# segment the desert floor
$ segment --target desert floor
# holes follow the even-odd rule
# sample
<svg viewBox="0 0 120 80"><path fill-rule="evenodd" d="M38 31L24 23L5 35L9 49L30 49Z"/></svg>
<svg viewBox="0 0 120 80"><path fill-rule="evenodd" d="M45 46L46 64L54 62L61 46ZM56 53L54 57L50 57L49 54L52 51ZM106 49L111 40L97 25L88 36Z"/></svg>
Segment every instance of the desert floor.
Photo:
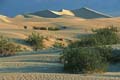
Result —
<svg viewBox="0 0 120 80"><path fill-rule="evenodd" d="M1 57L0 60L0 80L120 80L120 64L111 64L111 65L106 73L102 74L85 75L83 74L72 74L64 73L63 70L63 65L59 60L60 54L62 50L60 49L55 48L37 51L38 52L32 51L32 49L29 45L25 43L24 39L25 39L33 32L37 32L44 36L47 36L53 39L57 38L61 38L69 40L76 40L82 37L87 35L92 34L91 29L96 29L105 27L113 25L119 29L120 29L120 18L111 18L91 19L83 19L76 17L63 17L51 19L49 18L35 17L37 16L30 18L24 18L21 16L14 18L8 18L9 22L1 21L0 24L0 34L10 38L13 41L17 44L18 44L27 48L28 51L24 52L20 52L15 55L16 56L6 57ZM44 27L59 27L64 26L67 28L62 30L57 31L37 30L33 30L33 26ZM115 48L120 49L120 44L112 46ZM26 26L29 28L25 29L24 30L24 26Z"/></svg>

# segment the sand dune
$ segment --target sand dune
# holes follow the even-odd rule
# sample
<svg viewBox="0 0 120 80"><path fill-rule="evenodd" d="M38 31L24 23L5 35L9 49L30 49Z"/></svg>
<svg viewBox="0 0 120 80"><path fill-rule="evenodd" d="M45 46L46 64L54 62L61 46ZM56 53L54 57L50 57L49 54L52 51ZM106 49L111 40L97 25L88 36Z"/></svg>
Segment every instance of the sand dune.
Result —
<svg viewBox="0 0 120 80"><path fill-rule="evenodd" d="M64 16L57 18L46 18L42 17L34 16L30 18L26 18L22 16L17 16L17 17L10 19L9 20L13 23L7 23L1 22L0 24L0 28L1 30L0 31L4 32L8 32L8 34L9 36L9 32L12 32L17 34L17 33L21 34L25 35L23 34L27 35L34 31L35 31L34 29L33 31L33 26L42 27L58 27L58 28L62 26L65 26L66 28L65 30L53 31L36 30L36 33L37 32L41 34L42 35L47 36L60 37L64 38L75 39L83 35L85 35L91 33L91 29L94 29L106 27L112 25L113 25L119 28L120 30L120 18L108 18L92 19L84 19L79 17L69 16ZM24 30L24 26L27 26L28 27L27 30ZM20 36L16 36L18 39L18 37L21 38ZM7 34L7 33L5 34L6 36Z"/></svg>
<svg viewBox="0 0 120 80"><path fill-rule="evenodd" d="M113 17L108 15L107 15L103 13L96 11L86 7L83 7L83 8L72 10L67 10L63 9L58 11L50 10L45 10L31 13L27 14L23 14L24 17L29 18L32 16L30 15L41 16L39 17L53 18L64 16L66 15L67 16L72 16L76 17L74 16L83 18L87 19L100 18L108 18Z"/></svg>
<svg viewBox="0 0 120 80"><path fill-rule="evenodd" d="M50 11L58 15L64 15L75 16L74 13L69 10L61 9L63 10L57 11Z"/></svg>
<svg viewBox="0 0 120 80"><path fill-rule="evenodd" d="M0 15L0 22L11 23L11 22L8 18L7 16Z"/></svg>
<svg viewBox="0 0 120 80"><path fill-rule="evenodd" d="M50 10L42 10L44 11L40 11L33 13L28 14L30 15L34 15L42 17L53 18L59 17L59 15L54 13Z"/></svg>
<svg viewBox="0 0 120 80"><path fill-rule="evenodd" d="M71 11L73 12L75 16L88 19L97 18L109 18L113 16L110 16L103 13L96 11L86 7L84 7L79 9L73 10Z"/></svg>

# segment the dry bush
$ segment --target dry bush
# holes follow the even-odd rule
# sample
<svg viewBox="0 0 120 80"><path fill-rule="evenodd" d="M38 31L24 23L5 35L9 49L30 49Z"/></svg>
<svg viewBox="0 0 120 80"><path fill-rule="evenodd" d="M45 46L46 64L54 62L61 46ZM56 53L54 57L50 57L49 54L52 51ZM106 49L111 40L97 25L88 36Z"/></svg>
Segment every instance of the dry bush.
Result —
<svg viewBox="0 0 120 80"><path fill-rule="evenodd" d="M82 48L78 47L80 48L68 48L64 49L63 54L62 52L61 60L63 61L64 65L64 70L68 72L77 73L94 73L103 72L107 70L108 64L110 62L106 61L108 60L109 57L110 59L110 54L113 54L109 51L111 51L111 49L107 49L103 47L100 48L96 47L93 48L89 47L80 47ZM108 53L103 53L106 52Z"/></svg>
<svg viewBox="0 0 120 80"><path fill-rule="evenodd" d="M42 49L44 47L43 42L44 37L39 34L40 33L35 33L33 32L28 38L26 41L31 45L32 45L34 50Z"/></svg>
<svg viewBox="0 0 120 80"><path fill-rule="evenodd" d="M33 29L36 30L46 30L53 31L57 31L61 29L57 27L38 27L34 26Z"/></svg>
<svg viewBox="0 0 120 80"><path fill-rule="evenodd" d="M93 29L94 34L91 35L91 36L83 38L83 39L77 42L75 42L69 45L67 49L64 49L62 56L63 57L61 57L64 63L64 66L65 70L76 73L83 72L104 72L106 69L108 63L112 61L110 60L115 60L112 54L113 49L110 47L105 45L110 45L119 43L120 40L117 34L118 31L116 27L111 27L110 25L110 27L94 30ZM117 60L119 60L118 58Z"/></svg>
<svg viewBox="0 0 120 80"><path fill-rule="evenodd" d="M21 47L10 42L8 41L10 40L2 36L0 36L0 56L8 56L15 55L16 52L21 50Z"/></svg>

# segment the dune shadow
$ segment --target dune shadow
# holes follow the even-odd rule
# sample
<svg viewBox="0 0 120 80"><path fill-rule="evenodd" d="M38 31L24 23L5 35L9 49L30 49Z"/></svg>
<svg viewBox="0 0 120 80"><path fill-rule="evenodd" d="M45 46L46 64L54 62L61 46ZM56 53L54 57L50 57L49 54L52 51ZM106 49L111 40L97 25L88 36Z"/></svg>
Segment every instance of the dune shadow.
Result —
<svg viewBox="0 0 120 80"><path fill-rule="evenodd" d="M14 38L10 39L16 43L18 43L24 45L30 46L24 39Z"/></svg>
<svg viewBox="0 0 120 80"><path fill-rule="evenodd" d="M4 68L0 69L0 73L63 73L63 68L61 67L45 67L31 66L26 66L28 67L14 68Z"/></svg>
<svg viewBox="0 0 120 80"><path fill-rule="evenodd" d="M110 66L108 68L108 72L120 72L120 63L112 63L114 64L110 64Z"/></svg>

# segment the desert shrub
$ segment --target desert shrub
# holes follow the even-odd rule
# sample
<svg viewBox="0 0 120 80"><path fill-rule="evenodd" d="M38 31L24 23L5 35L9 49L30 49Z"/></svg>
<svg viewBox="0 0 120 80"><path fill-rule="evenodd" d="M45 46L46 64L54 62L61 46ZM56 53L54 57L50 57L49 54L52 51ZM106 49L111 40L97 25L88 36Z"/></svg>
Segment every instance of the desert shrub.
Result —
<svg viewBox="0 0 120 80"><path fill-rule="evenodd" d="M107 45L110 45L119 43L119 39L120 40L117 34L118 31L117 28L113 27L106 27L108 28L96 29L98 30L93 30L94 34L91 34L91 36L82 38L81 40L71 43L67 48L68 49L64 49L61 59L63 60L64 64L64 69L68 71L76 73L74 72L103 72L107 69L105 68L109 65L105 65L111 62L111 61L115 61L115 60L119 61L119 57L115 58L117 56L113 56L113 49Z"/></svg>
<svg viewBox="0 0 120 80"><path fill-rule="evenodd" d="M109 46L100 46L102 47L98 46L100 47L95 47L95 49L99 51L100 54L105 60L106 61L110 63L112 60L113 53L113 49Z"/></svg>
<svg viewBox="0 0 120 80"><path fill-rule="evenodd" d="M25 26L24 25L24 29L27 29L29 27Z"/></svg>
<svg viewBox="0 0 120 80"><path fill-rule="evenodd" d="M33 29L36 30L47 30L47 28L45 27L38 27L34 26Z"/></svg>
<svg viewBox="0 0 120 80"><path fill-rule="evenodd" d="M97 45L96 42L95 38L93 36L89 36L89 37L82 38L81 40L70 43L68 47L74 48L79 47L87 47L96 46Z"/></svg>
<svg viewBox="0 0 120 80"><path fill-rule="evenodd" d="M63 44L59 42L55 42L55 44L53 46L57 48L64 48L64 44Z"/></svg>
<svg viewBox="0 0 120 80"><path fill-rule="evenodd" d="M101 45L99 46L104 45L109 45L116 44L120 42L120 39L117 34L118 31L116 27L106 27L108 28L96 29L98 30L93 30L94 34L92 34L86 37L81 38L81 40L74 42L69 45L69 47L87 47Z"/></svg>
<svg viewBox="0 0 120 80"><path fill-rule="evenodd" d="M16 45L13 43L9 42L9 39L2 36L0 36L0 56L8 56L15 55L15 53L21 50L21 47L17 45Z"/></svg>
<svg viewBox="0 0 120 80"><path fill-rule="evenodd" d="M118 31L116 27L111 26L109 27L95 30L92 31L96 34L93 35L95 40L93 41L96 41L96 44L101 45L107 45L116 44L120 42L120 40L117 34Z"/></svg>
<svg viewBox="0 0 120 80"><path fill-rule="evenodd" d="M47 28L45 27L40 27L40 30L47 30Z"/></svg>
<svg viewBox="0 0 120 80"><path fill-rule="evenodd" d="M34 26L33 29L36 30L43 30L56 31L61 29L57 27L38 27Z"/></svg>
<svg viewBox="0 0 120 80"><path fill-rule="evenodd" d="M44 40L43 36L40 36L39 33L37 33L33 32L28 38L26 41L31 45L33 46L34 50L42 49L44 47L43 44L43 38Z"/></svg>
<svg viewBox="0 0 120 80"><path fill-rule="evenodd" d="M56 27L48 27L48 30L52 31L56 31L61 29L57 27Z"/></svg>
<svg viewBox="0 0 120 80"><path fill-rule="evenodd" d="M65 26L61 26L62 29L66 29L68 27Z"/></svg>
<svg viewBox="0 0 120 80"><path fill-rule="evenodd" d="M67 48L63 51L61 59L63 61L64 65L64 70L68 72L77 73L82 73L80 72L85 73L91 73L102 72L106 71L108 64L107 59L106 61L106 56L101 54L104 54L104 52L104 50L107 50L105 49L100 49L102 50L103 50L103 51L99 52L101 51L96 48L85 47L81 47L79 48ZM103 52L103 53L100 53L102 52Z"/></svg>

